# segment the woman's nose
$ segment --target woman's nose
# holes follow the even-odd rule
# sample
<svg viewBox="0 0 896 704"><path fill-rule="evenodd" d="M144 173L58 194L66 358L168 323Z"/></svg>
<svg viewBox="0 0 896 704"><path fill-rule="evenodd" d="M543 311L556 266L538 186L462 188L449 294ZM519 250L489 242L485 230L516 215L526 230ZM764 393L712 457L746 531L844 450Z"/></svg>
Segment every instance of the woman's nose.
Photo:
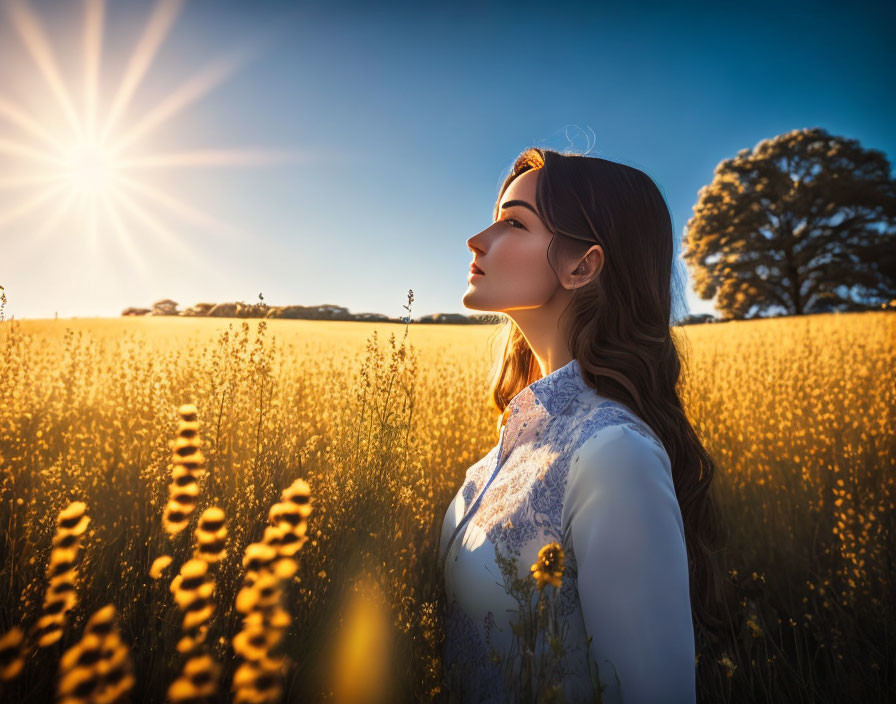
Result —
<svg viewBox="0 0 896 704"><path fill-rule="evenodd" d="M485 237L484 234L487 230L484 230L468 238L467 243L468 248L475 253L481 253L484 251L483 246Z"/></svg>

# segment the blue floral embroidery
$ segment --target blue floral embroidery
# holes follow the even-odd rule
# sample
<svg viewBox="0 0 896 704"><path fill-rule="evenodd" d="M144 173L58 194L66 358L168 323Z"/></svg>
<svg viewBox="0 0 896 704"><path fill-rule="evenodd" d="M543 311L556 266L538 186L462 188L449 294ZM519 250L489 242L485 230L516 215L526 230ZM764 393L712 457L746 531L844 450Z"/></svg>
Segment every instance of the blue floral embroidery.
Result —
<svg viewBox="0 0 896 704"><path fill-rule="evenodd" d="M565 555L564 574L562 577L561 588L559 594L559 611L561 616L568 617L580 609L580 605L577 584L577 566L573 548L570 546L565 548Z"/></svg>
<svg viewBox="0 0 896 704"><path fill-rule="evenodd" d="M486 533L490 541L496 544L504 544L515 551L540 534L545 536L547 542L561 539L561 515L571 457L581 444L600 430L609 426L630 424L632 417L622 404L612 401L605 401L591 414L575 424L550 422L546 424L545 432L534 445L533 449L549 447L557 456L538 477L538 467L526 466L526 474L519 468L519 476L508 481L519 489L512 494L515 507L503 521L486 526ZM480 526L481 522L475 515L471 520ZM493 512L486 510L481 516L490 516Z"/></svg>
<svg viewBox="0 0 896 704"><path fill-rule="evenodd" d="M554 374L550 374L535 382L528 387L535 396L537 401L541 403L551 414L562 413L572 400L582 392L583 381L580 375L578 364L574 361L557 370Z"/></svg>
<svg viewBox="0 0 896 704"><path fill-rule="evenodd" d="M446 636L443 648L443 684L452 695L461 701L480 702L502 702L502 680L500 663L496 663L490 658L477 626L459 605L455 599L448 604L445 616L445 628ZM490 611L486 617L486 626L495 620Z"/></svg>
<svg viewBox="0 0 896 704"><path fill-rule="evenodd" d="M558 597L560 615L572 618L580 611L575 554L562 527L563 503L572 455L590 438L604 428L617 425L628 426L662 448L662 444L650 428L625 405L598 396L582 377L577 361L573 361L525 388L511 400L500 458L496 447L469 469L461 491L465 515L480 492L482 496L464 528L457 534L453 544L458 545L471 525L475 525L496 549L507 555L520 553L526 546L529 555L549 541L561 542L566 554L565 571ZM498 621L490 610L481 623L475 623L450 594L446 625L445 660L446 686L452 697L464 701L503 701L500 656L493 648L492 636L506 620L505 614ZM519 564L519 570L528 571L528 564ZM497 462L500 468L491 479ZM578 644L572 644L578 658Z"/></svg>
<svg viewBox="0 0 896 704"><path fill-rule="evenodd" d="M477 489L475 484L472 480L467 482L463 488L463 495L465 506L468 506L472 501L476 493Z"/></svg>

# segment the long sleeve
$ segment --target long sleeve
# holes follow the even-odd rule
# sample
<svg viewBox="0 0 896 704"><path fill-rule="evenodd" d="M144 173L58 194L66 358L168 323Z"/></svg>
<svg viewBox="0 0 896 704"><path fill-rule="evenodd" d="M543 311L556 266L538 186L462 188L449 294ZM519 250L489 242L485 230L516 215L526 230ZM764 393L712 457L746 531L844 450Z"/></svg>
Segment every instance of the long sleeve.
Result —
<svg viewBox="0 0 896 704"><path fill-rule="evenodd" d="M615 425L594 433L571 457L564 507L564 525L568 526L578 571L577 586L586 633L593 637L590 656L600 668L600 681L605 684L604 701L626 704L679 703L695 704L696 698L694 635L691 614L688 567L682 520L673 485L669 457L661 447L628 425ZM613 666L620 682L617 689Z"/></svg>

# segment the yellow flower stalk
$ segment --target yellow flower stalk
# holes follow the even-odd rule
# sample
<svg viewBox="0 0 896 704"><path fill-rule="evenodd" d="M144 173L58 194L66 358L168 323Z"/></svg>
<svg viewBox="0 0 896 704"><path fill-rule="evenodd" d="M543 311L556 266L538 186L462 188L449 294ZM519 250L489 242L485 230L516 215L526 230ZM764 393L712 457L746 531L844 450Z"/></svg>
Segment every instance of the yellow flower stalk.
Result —
<svg viewBox="0 0 896 704"><path fill-rule="evenodd" d="M245 702L277 702L283 694L280 680L290 662L288 657L271 655L281 640L291 621L289 612L282 607L283 581L294 575L298 568L294 557L307 539L307 519L311 511L310 488L304 480L298 479L281 493L281 501L272 506L268 515L270 525L266 527L262 542L250 544L246 549L243 560L244 574L243 585L237 596L235 606L238 612L244 615L242 630L233 639L234 651L245 660L235 671L232 686L235 704Z"/></svg>
<svg viewBox="0 0 896 704"><path fill-rule="evenodd" d="M81 539L90 521L86 513L86 504L78 500L71 503L57 515L57 530L53 540L53 547L46 573L48 584L44 599L42 614L32 629L31 635L36 641L37 647L47 647L57 642L62 636L68 613L77 605L77 574L76 563Z"/></svg>
<svg viewBox="0 0 896 704"><path fill-rule="evenodd" d="M210 564L219 563L226 555L226 542L227 530L225 524L225 515L223 510L217 507L210 507L204 511L200 518L194 534L196 545L194 555Z"/></svg>
<svg viewBox="0 0 896 704"><path fill-rule="evenodd" d="M176 703L181 702L193 702L203 698L212 697L216 692L218 678L220 674L220 665L213 660L209 655L201 655L189 659L184 665L181 676L170 685L167 694L168 701Z"/></svg>
<svg viewBox="0 0 896 704"><path fill-rule="evenodd" d="M181 532L187 525L196 503L199 491L198 481L205 473L205 459L200 449L199 426L196 407L192 404L184 404L178 410L180 418L176 439L170 444L173 453L172 481L169 485L169 499L163 513L163 524L167 533L172 536Z"/></svg>
<svg viewBox="0 0 896 704"><path fill-rule="evenodd" d="M81 640L65 652L61 658L57 683L57 699L66 702L88 702L102 704L122 701L134 686L135 680L129 648L121 639L114 605L108 604L95 612L86 623Z"/></svg>
<svg viewBox="0 0 896 704"><path fill-rule="evenodd" d="M295 504L303 518L307 518L311 512L311 506L310 487L305 480L298 478L281 493L281 501Z"/></svg>
<svg viewBox="0 0 896 704"><path fill-rule="evenodd" d="M208 563L200 559L192 559L183 564L179 573L171 582L170 589L178 605L184 613L182 628L186 636L178 647L189 650L202 641L208 626L208 622L215 610L215 606L212 599L215 589L214 581L208 573Z"/></svg>
<svg viewBox="0 0 896 704"><path fill-rule="evenodd" d="M23 669L25 661L23 652L24 632L20 627L15 626L0 638L0 681L8 682L15 678Z"/></svg>

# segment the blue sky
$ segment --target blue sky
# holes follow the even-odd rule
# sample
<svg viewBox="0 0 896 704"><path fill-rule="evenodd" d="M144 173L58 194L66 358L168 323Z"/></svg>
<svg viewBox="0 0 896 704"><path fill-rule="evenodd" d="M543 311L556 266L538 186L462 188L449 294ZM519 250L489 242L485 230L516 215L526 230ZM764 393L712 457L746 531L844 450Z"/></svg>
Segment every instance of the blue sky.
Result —
<svg viewBox="0 0 896 704"><path fill-rule="evenodd" d="M118 316L123 308L170 297L185 307L201 301L256 300L259 291L271 305L332 303L358 311L403 315L407 289L415 290L414 316L437 312L471 313L461 305L471 254L464 242L489 224L498 186L517 153L531 145L584 152L636 166L652 176L665 194L679 241L700 187L711 181L716 164L759 141L793 129L818 126L895 157L896 85L890 78L896 51L889 35L896 13L881 3L806 4L753 2L728 8L710 4L447 3L338 4L233 3L193 0L181 8L118 122L131 127L222 57L245 48L250 58L214 86L161 121L134 144L137 156L217 150L261 150L276 157L252 164L172 166L142 170L153 189L215 220L202 225L153 199L141 201L151 220L121 209L118 231L102 213L91 230L85 210L74 207L49 225L56 196L12 220L3 216L39 191L35 186L0 189L0 279L9 300L6 312L17 317ZM9 21L0 22L0 98L21 108L63 141L71 141L57 100ZM99 67L98 119L107 113L156 2L108 2ZM32 2L58 63L61 79L78 105L83 93L83 3ZM28 134L0 116L0 141L34 145ZM0 150L0 173L17 175L24 162ZM712 305L689 294L686 304L694 312L712 311ZM238 234L222 234L222 223Z"/></svg>

